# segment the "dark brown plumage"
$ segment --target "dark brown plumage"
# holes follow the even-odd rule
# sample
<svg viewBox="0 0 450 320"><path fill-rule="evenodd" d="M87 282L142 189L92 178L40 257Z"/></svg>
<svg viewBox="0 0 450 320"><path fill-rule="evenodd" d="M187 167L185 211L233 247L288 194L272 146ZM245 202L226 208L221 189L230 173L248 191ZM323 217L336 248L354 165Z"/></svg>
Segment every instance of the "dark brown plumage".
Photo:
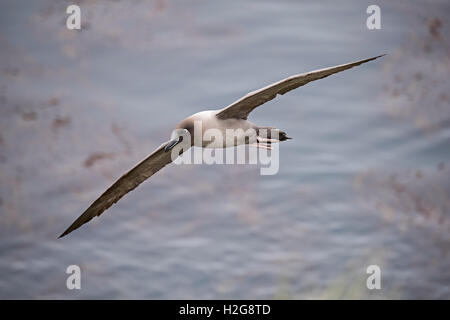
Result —
<svg viewBox="0 0 450 320"><path fill-rule="evenodd" d="M100 215L107 209L119 200L126 194L136 188L140 184L168 164L172 162L171 157L171 153L164 152L164 147L168 142L164 143L150 155L121 177L109 188L77 219L59 236L59 238L63 237L89 221L93 218Z"/></svg>
<svg viewBox="0 0 450 320"><path fill-rule="evenodd" d="M351 68L376 59L385 55L381 55L375 57L333 67L321 69L305 73L292 76L258 90L249 93L240 99L218 112L217 117L220 119L236 118L247 119L249 114L257 107L275 98L278 94L282 95L290 91L306 84L312 81L321 79L331 75Z"/></svg>

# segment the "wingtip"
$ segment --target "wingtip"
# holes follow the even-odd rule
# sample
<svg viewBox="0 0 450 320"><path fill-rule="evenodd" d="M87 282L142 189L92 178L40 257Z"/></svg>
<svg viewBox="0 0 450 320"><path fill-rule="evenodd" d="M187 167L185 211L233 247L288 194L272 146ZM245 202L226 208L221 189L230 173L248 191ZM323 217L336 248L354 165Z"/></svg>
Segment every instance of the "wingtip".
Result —
<svg viewBox="0 0 450 320"><path fill-rule="evenodd" d="M373 59L378 59L379 58L388 55L385 53L374 57Z"/></svg>
<svg viewBox="0 0 450 320"><path fill-rule="evenodd" d="M60 239L64 237L67 233L65 232L63 233L60 235L59 235L57 239Z"/></svg>
<svg viewBox="0 0 450 320"><path fill-rule="evenodd" d="M362 60L359 61L354 64L359 65L364 63L368 63L367 62L375 60L384 56L388 54L382 54L377 56L376 56Z"/></svg>
<svg viewBox="0 0 450 320"><path fill-rule="evenodd" d="M74 230L73 227L73 225L70 226L70 227L65 230L62 234L58 236L58 239L60 239L64 237L70 233Z"/></svg>

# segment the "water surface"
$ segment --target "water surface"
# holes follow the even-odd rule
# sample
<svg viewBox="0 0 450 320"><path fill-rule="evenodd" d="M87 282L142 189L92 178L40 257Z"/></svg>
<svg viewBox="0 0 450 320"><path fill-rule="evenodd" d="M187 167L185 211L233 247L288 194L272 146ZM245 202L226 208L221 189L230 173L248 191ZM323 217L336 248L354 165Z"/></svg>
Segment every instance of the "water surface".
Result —
<svg viewBox="0 0 450 320"><path fill-rule="evenodd" d="M450 298L450 213L450 120L449 95L450 47L448 19L450 7L447 1L378 1L382 11L382 29L371 31L365 28L367 1L259 1L79 1L82 10L83 30L78 32L65 29L65 9L69 2L11 0L0 3L0 298L58 299L89 298L213 299L396 298ZM275 176L261 176L258 165L179 166L171 165L140 186L97 219L60 241L55 238L112 182L169 137L171 129L181 119L199 110L221 108L251 91L290 75L381 54L388 53L383 59L310 84L274 100L253 112L250 120L258 124L278 126L294 139L280 145L280 171ZM367 265L378 264L382 271L382 289L369 291L365 286ZM82 290L66 289L66 268L75 263L82 269Z"/></svg>

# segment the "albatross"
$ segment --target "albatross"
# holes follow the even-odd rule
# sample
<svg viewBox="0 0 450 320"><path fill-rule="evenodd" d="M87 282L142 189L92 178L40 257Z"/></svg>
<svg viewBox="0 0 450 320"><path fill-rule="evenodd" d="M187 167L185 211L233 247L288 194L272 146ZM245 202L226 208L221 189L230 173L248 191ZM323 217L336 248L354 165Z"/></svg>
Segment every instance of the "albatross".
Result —
<svg viewBox="0 0 450 320"><path fill-rule="evenodd" d="M170 140L163 143L147 157L122 176L111 186L80 215L59 237L63 237L85 224L95 217L100 215L127 194L164 167L174 161L178 154L174 157L171 151L177 145L181 143L187 134L194 138L194 122L199 121L202 125L202 130L215 129L225 132L226 129L243 130L253 129L256 135L256 147L270 148L270 144L290 139L284 131L265 126L258 126L247 120L250 113L257 107L273 99L278 95L282 95L292 90L311 82L351 68L376 59L385 55L380 55L375 57L295 75L289 77L247 94L243 97L222 109L203 111L190 116L181 121L172 132ZM207 143L203 141L197 142L192 139L188 141L183 141L193 147L226 148L226 143ZM269 135L264 138L258 133L269 128L274 129L275 133L273 137ZM250 144L250 139L236 139L234 146L242 144Z"/></svg>

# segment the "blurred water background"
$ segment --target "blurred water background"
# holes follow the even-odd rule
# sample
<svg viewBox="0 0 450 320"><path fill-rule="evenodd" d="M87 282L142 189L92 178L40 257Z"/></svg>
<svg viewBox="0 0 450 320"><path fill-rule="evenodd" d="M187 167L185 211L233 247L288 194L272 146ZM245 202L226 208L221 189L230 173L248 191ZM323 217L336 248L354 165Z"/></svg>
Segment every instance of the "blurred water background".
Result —
<svg viewBox="0 0 450 320"><path fill-rule="evenodd" d="M59 299L86 298L195 298L333 299L450 298L450 99L449 86L450 54L449 23L450 3L446 1L377 1L382 13L382 30L368 31L366 24L368 1L199 1L27 1L7 0L0 3L0 298ZM294 139L280 145L280 172L275 176L261 176L256 165L171 165L140 186L101 216L62 240L55 239L112 182L169 137L171 130L181 118L201 110L221 108L251 91L290 75L369 57L387 52L385 58L297 89L257 109L249 119L255 123L280 127ZM66 6L77 2L82 10L82 32L65 29ZM81 291L66 289L66 266L77 263L82 271ZM382 270L382 290L366 289L366 267L377 263Z"/></svg>

